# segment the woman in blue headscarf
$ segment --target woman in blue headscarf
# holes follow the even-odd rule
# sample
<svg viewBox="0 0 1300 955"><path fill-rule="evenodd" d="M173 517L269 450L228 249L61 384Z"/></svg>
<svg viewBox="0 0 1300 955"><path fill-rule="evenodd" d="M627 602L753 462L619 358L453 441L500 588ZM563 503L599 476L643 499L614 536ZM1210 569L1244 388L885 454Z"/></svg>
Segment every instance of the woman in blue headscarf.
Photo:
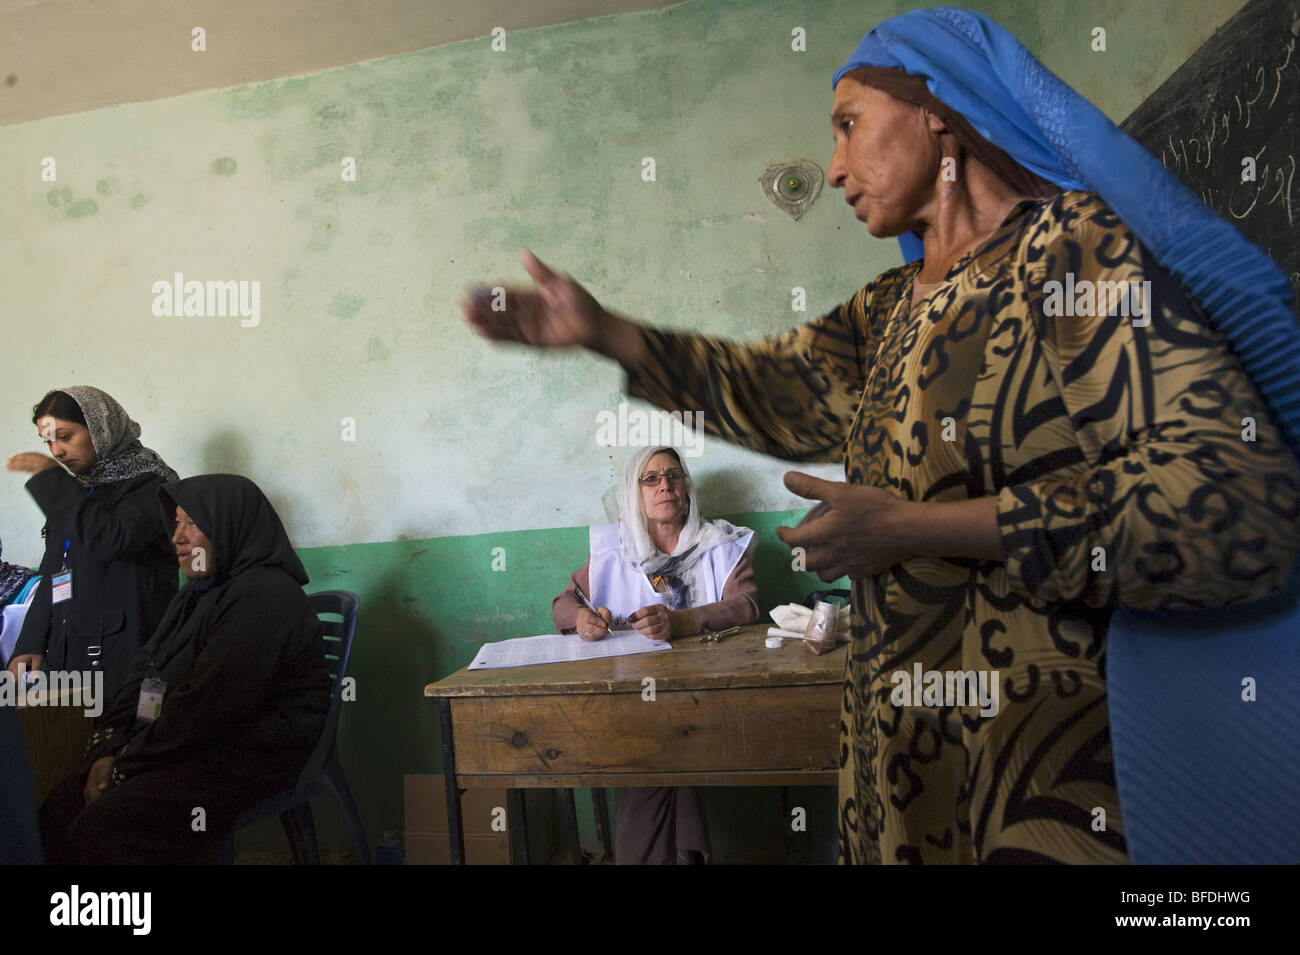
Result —
<svg viewBox="0 0 1300 955"><path fill-rule="evenodd" d="M853 628L841 723L840 834L846 862L1124 862L1128 857L1110 742L1105 669L1108 624L1115 609L1223 606L1262 597L1284 584L1300 545L1300 404L1294 390L1300 335L1289 313L1286 277L1094 108L1041 66L1011 35L981 14L939 8L896 17L873 29L834 79L834 150L827 175L874 237L899 236L907 262L878 276L827 316L752 345L653 329L607 312L578 285L529 256L523 262L539 288L508 293L505 313L463 302L466 319L486 337L546 347L580 345L618 360L628 372L628 392L670 409L703 410L712 434L790 460L845 462L844 484L787 474L789 489L830 506L821 517L781 534L825 580L846 574L853 579Z"/></svg>

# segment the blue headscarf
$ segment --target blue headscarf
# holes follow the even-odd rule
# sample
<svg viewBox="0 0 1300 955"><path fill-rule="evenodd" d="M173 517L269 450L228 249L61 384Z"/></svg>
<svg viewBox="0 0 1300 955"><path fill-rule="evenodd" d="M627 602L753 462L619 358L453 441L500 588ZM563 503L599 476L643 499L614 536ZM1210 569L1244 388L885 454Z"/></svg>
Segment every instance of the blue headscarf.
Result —
<svg viewBox="0 0 1300 955"><path fill-rule="evenodd" d="M985 15L953 8L909 11L874 27L833 78L833 89L845 73L859 67L886 67L925 77L931 94L961 115L984 137L1027 169L1062 188L1097 191L1166 269L1179 278L1216 328L1222 331L1273 412L1290 448L1300 458L1300 330L1291 311L1292 292L1285 274L1259 249L1205 205L1144 148L1044 66L1015 37ZM905 262L923 258L921 238L910 231L899 238Z"/></svg>

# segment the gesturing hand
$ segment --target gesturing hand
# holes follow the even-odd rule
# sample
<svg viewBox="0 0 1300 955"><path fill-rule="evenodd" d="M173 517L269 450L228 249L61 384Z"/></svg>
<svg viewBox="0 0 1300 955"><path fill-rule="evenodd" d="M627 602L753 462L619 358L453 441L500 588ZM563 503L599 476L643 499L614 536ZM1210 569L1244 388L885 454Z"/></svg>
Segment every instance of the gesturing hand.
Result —
<svg viewBox="0 0 1300 955"><path fill-rule="evenodd" d="M503 288L503 311L493 311L493 298L490 292L472 298L462 297L457 300L466 322L482 336L491 340L518 342L539 348L553 348L571 346L593 347L600 337L602 328L609 317L604 308L581 286L569 276L552 270L526 249L520 251L520 262L536 284L536 291L516 286Z"/></svg>
<svg viewBox="0 0 1300 955"><path fill-rule="evenodd" d="M824 581L830 582L847 575L853 581L869 578L913 556L902 545L895 530L899 513L909 502L879 488L822 480L807 474L791 471L783 477L787 488L799 496L824 501L797 528L779 527L776 533L787 546L803 548L806 569L816 573Z"/></svg>
<svg viewBox="0 0 1300 955"><path fill-rule="evenodd" d="M47 469L59 467L59 463L54 457L34 452L23 452L10 457L7 464L7 469L11 471L24 472L34 474Z"/></svg>

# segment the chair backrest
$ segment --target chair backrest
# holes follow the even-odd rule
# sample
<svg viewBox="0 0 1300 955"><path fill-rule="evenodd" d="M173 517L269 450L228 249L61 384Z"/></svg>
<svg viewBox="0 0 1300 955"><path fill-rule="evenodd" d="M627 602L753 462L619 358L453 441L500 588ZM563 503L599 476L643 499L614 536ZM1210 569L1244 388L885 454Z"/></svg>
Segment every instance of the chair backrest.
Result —
<svg viewBox="0 0 1300 955"><path fill-rule="evenodd" d="M337 729L341 709L343 682L346 676L355 634L360 600L354 592L334 590L309 594L308 598L322 625L324 634L325 655L332 682L331 701L322 735L300 777L297 789L311 789L335 746ZM339 616L339 620L326 619L326 615Z"/></svg>

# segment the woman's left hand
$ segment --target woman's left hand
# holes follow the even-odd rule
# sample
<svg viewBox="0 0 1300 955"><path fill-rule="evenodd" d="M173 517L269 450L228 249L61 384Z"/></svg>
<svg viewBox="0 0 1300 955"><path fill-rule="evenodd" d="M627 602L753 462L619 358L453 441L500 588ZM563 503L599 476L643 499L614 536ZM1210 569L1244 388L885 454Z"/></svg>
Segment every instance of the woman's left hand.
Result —
<svg viewBox="0 0 1300 955"><path fill-rule="evenodd" d="M672 635L672 620L671 613L667 607L661 604L653 604L642 608L629 616L628 621L636 630L649 639L667 641Z"/></svg>
<svg viewBox="0 0 1300 955"><path fill-rule="evenodd" d="M7 469L11 471L24 472L34 474L47 469L59 467L59 463L55 458L35 452L25 452L14 455L8 460Z"/></svg>
<svg viewBox="0 0 1300 955"><path fill-rule="evenodd" d="M105 756L95 761L90 769L84 789L84 797L87 805L96 801L102 794L106 792L111 784L112 767L115 760L115 756Z"/></svg>
<svg viewBox="0 0 1300 955"><path fill-rule="evenodd" d="M900 512L911 503L880 488L823 480L807 474L792 471L786 473L784 480L788 489L802 497L824 501L827 506L817 518L793 528L779 527L776 532L779 538L792 548L802 548L805 570L816 573L821 580L829 582L844 576L857 580L869 578L915 555L903 546L897 530Z"/></svg>

